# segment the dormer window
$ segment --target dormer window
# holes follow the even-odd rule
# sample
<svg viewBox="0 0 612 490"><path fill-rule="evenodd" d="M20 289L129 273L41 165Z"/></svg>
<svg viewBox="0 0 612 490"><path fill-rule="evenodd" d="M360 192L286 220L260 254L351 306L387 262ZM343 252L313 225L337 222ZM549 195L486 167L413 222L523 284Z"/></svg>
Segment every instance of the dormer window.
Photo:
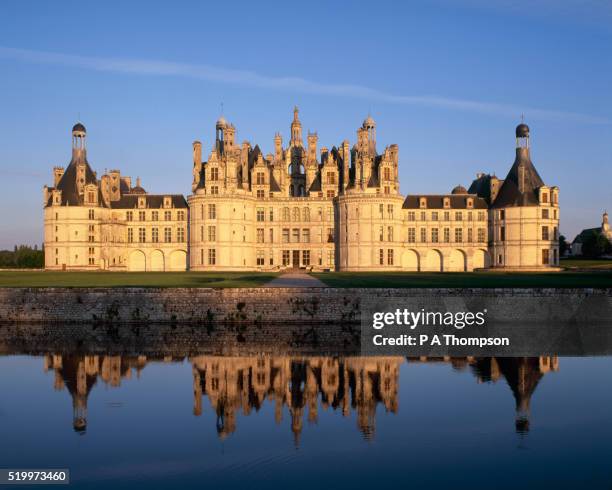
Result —
<svg viewBox="0 0 612 490"><path fill-rule="evenodd" d="M548 193L547 192L543 192L542 195L541 200L542 198L542 203L548 203L549 201L548 197Z"/></svg>
<svg viewBox="0 0 612 490"><path fill-rule="evenodd" d="M443 204L444 208L450 208L450 199L447 197L446 196L443 200Z"/></svg>
<svg viewBox="0 0 612 490"><path fill-rule="evenodd" d="M139 197L138 200L138 207L141 208L145 208L146 206L146 201L145 197Z"/></svg>
<svg viewBox="0 0 612 490"><path fill-rule="evenodd" d="M257 172L256 177L256 184L259 185L264 185L265 183L265 176L264 172Z"/></svg>
<svg viewBox="0 0 612 490"><path fill-rule="evenodd" d="M473 198L468 198L467 201L467 207L469 208L473 208Z"/></svg>
<svg viewBox="0 0 612 490"><path fill-rule="evenodd" d="M168 196L164 196L163 204L164 208L170 208L171 206L171 198Z"/></svg>
<svg viewBox="0 0 612 490"><path fill-rule="evenodd" d="M425 197L421 197L419 201L419 204L420 208L427 208L427 199Z"/></svg>
<svg viewBox="0 0 612 490"><path fill-rule="evenodd" d="M214 167L210 169L210 180L213 181L217 181L218 179L218 168L216 167Z"/></svg>

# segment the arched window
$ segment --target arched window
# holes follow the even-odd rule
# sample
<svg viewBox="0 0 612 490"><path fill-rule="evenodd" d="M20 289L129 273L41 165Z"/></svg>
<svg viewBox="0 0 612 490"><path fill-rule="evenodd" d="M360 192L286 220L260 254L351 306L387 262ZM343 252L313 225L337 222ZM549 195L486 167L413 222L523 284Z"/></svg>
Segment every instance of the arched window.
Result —
<svg viewBox="0 0 612 490"><path fill-rule="evenodd" d="M310 221L310 211L308 207L305 207L303 210L303 215L302 220L306 222Z"/></svg>
<svg viewBox="0 0 612 490"><path fill-rule="evenodd" d="M283 208L283 220L285 221L289 221L290 219L290 210L288 207L284 207L286 208Z"/></svg>
<svg viewBox="0 0 612 490"><path fill-rule="evenodd" d="M293 211L292 220L295 221L300 221L300 209L296 207L292 209L294 210Z"/></svg>

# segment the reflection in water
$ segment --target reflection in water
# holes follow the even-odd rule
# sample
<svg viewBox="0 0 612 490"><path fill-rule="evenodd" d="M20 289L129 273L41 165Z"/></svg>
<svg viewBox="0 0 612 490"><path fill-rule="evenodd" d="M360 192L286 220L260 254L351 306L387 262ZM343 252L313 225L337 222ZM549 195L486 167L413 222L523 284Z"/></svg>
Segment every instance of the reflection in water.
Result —
<svg viewBox="0 0 612 490"><path fill-rule="evenodd" d="M376 409L380 403L387 412L395 413L398 409L399 368L403 362L448 363L455 369L469 369L479 382L496 382L502 378L506 380L516 400L516 431L525 434L529 429L529 407L531 398L542 376L549 372L558 370L558 357L508 358L415 358L387 357L315 357L281 356L228 357L205 355L188 358L192 365L194 398L193 413L197 416L202 413L202 398L206 396L217 417L217 430L220 438L225 438L236 430L236 414L240 409L245 416L261 408L266 400L275 406L275 421L280 424L285 405L291 417L291 427L297 444L302 429L304 416L310 422L317 423L319 406L341 411L347 417L352 410L356 412L358 428L367 440L374 436ZM156 361L181 362L184 358L140 356L73 355L47 354L44 358L44 370L54 369L55 377L54 386L56 390L68 389L73 401L73 426L75 431L84 433L87 425L87 402L89 394L99 378L107 385L118 388L122 378L130 379L134 371L137 377L148 363Z"/></svg>

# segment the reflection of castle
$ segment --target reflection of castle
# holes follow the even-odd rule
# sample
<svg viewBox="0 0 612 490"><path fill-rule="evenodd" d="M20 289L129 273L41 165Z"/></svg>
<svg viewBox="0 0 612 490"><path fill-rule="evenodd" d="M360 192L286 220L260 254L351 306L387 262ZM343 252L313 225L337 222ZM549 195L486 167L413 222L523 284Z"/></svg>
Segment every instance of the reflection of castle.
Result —
<svg viewBox="0 0 612 490"><path fill-rule="evenodd" d="M351 407L356 410L358 427L367 439L372 435L375 425L375 413L378 403L382 403L387 411L396 412L398 404L397 397L400 364L404 360L399 357L351 357L345 358L323 357L306 358L276 357L224 357L200 356L193 359L194 387L194 412L197 416L202 412L201 399L203 394L207 395L211 404L217 415L217 428L222 439L236 429L236 411L242 409L243 414L248 415L252 408L259 409L266 398L275 403L275 416L277 423L281 422L283 405L287 405L291 418L291 426L297 440L302 430L304 413L308 409L308 421L317 422L319 402L323 408L341 409L344 416L349 415Z"/></svg>
<svg viewBox="0 0 612 490"><path fill-rule="evenodd" d="M291 417L291 427L297 442L302 431L305 411L309 422L317 423L319 406L325 409L341 410L344 417L356 410L358 427L367 440L374 435L376 410L379 403L389 412L395 413L398 409L399 367L406 359L399 357L310 357L285 356L227 357L202 355L190 359L192 364L194 396L194 415L202 414L202 398L205 394L217 416L217 429L220 437L225 438L236 430L236 416L239 409L245 416L263 406L265 401L274 402L276 423L281 423L285 405ZM44 370L54 369L56 390L67 389L73 400L73 426L75 431L84 433L87 423L87 399L98 378L111 387L119 387L122 378L130 379L134 369L137 377L148 362L159 361L170 362L183 360L169 356L155 358L143 356L53 355L44 355ZM455 369L462 370L469 367L479 382L496 382L504 377L516 400L516 429L520 434L529 431L529 407L531 398L540 380L546 372L558 370L558 357L504 358L449 357L439 358L407 358L407 362L448 362Z"/></svg>
<svg viewBox="0 0 612 490"><path fill-rule="evenodd" d="M503 377L512 391L516 402L516 429L518 433L527 433L529 428L530 400L542 376L551 371L558 371L558 357L541 356L540 357L504 358L477 358L473 357L459 358L417 358L421 361L430 362L442 361L451 363L454 369L462 370L469 366L479 382L496 382Z"/></svg>

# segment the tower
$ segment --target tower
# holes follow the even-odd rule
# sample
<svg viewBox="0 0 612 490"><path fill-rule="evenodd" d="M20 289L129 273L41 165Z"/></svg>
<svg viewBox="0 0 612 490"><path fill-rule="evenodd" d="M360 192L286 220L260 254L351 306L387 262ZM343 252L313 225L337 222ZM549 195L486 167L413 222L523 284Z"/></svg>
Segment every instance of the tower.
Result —
<svg viewBox="0 0 612 490"><path fill-rule="evenodd" d="M83 159L86 154L86 128L82 123L78 122L73 126L72 131L72 151L73 159Z"/></svg>
<svg viewBox="0 0 612 490"><path fill-rule="evenodd" d="M225 132L227 123L223 116L220 116L216 123L216 139L215 148L218 154L221 155L224 153L224 144Z"/></svg>
<svg viewBox="0 0 612 490"><path fill-rule="evenodd" d="M291 146L303 146L302 137L302 127L298 117L299 110L296 105L294 108L294 117L291 126Z"/></svg>

